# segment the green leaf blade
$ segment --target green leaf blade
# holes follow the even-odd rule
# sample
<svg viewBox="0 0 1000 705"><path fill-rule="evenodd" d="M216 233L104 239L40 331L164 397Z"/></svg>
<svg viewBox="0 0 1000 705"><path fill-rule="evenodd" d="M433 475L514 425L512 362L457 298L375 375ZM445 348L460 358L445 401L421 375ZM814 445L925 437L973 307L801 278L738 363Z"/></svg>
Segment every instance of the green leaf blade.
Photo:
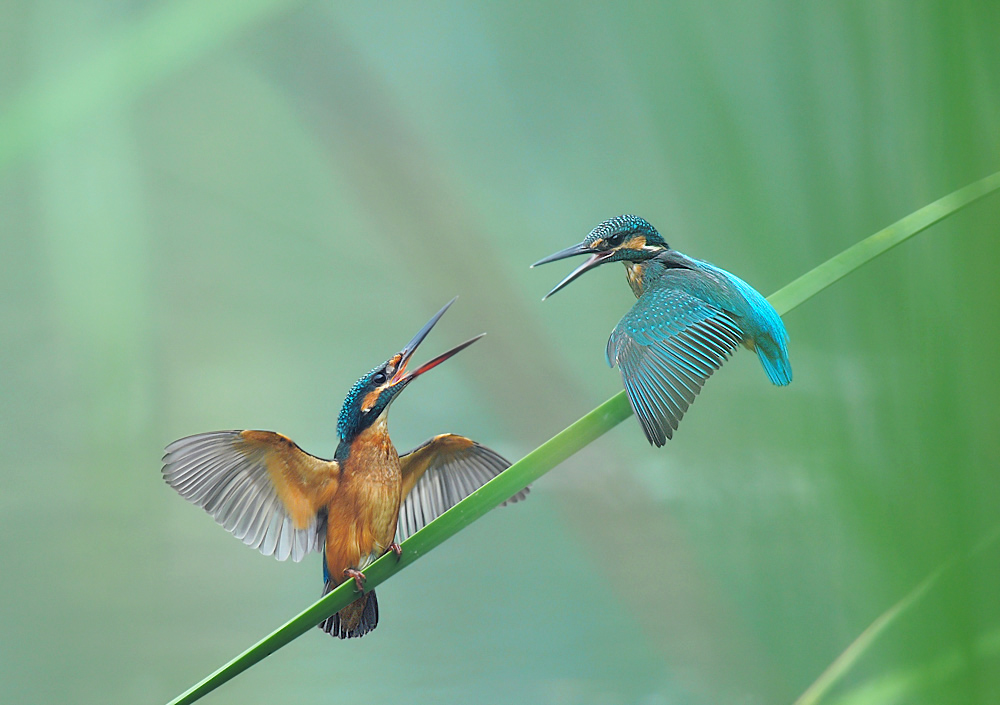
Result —
<svg viewBox="0 0 1000 705"><path fill-rule="evenodd" d="M458 532L629 417L633 413L623 390L547 441L402 543L403 555L398 562L391 553L383 556L366 569L366 589L372 589ZM1000 189L1000 171L933 202L863 240L811 270L773 294L769 300L780 314L785 314L829 286L891 248L984 197ZM181 705L194 702L279 649L355 599L353 582L347 581L294 618L171 701L169 705ZM831 665L832 673L817 690L802 695L810 702L840 677L874 641L885 625L879 623L861 637L846 659ZM922 584L916 592L890 611L886 623L919 597L929 586Z"/></svg>
<svg viewBox="0 0 1000 705"><path fill-rule="evenodd" d="M806 273L767 298L778 312L783 315L853 271L892 248L947 217L1000 189L1000 171L942 197L852 246Z"/></svg>

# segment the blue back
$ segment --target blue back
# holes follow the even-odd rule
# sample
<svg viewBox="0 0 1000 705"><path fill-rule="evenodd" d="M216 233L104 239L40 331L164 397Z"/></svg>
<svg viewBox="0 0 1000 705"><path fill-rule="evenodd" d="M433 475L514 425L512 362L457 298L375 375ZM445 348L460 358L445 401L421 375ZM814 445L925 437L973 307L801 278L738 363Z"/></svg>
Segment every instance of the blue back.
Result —
<svg viewBox="0 0 1000 705"><path fill-rule="evenodd" d="M663 286L680 289L730 314L756 350L769 379L776 385L788 385L793 378L787 350L788 335L780 316L761 294L740 278L707 262L682 256L691 269L664 266L655 258L646 263L644 288Z"/></svg>

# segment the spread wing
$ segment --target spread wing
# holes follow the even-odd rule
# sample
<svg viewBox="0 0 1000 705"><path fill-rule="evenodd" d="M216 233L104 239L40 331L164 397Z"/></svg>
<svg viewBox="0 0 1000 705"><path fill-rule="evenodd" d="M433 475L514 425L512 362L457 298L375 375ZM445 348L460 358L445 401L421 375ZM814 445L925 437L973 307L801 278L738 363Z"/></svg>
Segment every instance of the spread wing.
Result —
<svg viewBox="0 0 1000 705"><path fill-rule="evenodd" d="M452 434L442 434L429 440L409 453L400 457L403 484L402 491L403 500L400 506L397 524L397 539L400 543L511 465L494 451L467 438ZM515 502L524 498L530 491L526 487L504 503Z"/></svg>
<svg viewBox="0 0 1000 705"><path fill-rule="evenodd" d="M310 550L320 550L324 540L325 513L318 512L337 489L339 470L337 462L322 460L306 453L287 437L272 432L247 430L204 433L177 440L166 447L162 472L166 482L188 500L205 509L221 525L246 544L278 559L300 561Z"/></svg>
<svg viewBox="0 0 1000 705"><path fill-rule="evenodd" d="M629 400L651 445L661 446L669 439L706 380L742 342L744 335L732 318L720 309L678 289L655 288L645 291L611 334L607 348L607 358L611 366L618 364Z"/></svg>

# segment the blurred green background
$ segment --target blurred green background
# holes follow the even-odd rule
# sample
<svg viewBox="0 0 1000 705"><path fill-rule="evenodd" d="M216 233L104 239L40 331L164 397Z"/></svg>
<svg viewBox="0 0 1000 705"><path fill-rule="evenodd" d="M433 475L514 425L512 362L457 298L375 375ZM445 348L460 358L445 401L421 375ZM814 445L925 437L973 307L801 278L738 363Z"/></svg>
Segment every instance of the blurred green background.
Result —
<svg viewBox="0 0 1000 705"><path fill-rule="evenodd" d="M280 430L316 454L333 454L335 416L351 383L402 345L449 297L461 297L424 346L427 357L485 329L487 338L414 386L392 408L392 438L404 450L441 431L462 432L516 459L621 388L602 356L606 336L633 300L620 267L604 267L543 304L539 300L573 265L528 269L529 262L578 241L606 217L632 211L652 221L678 249L730 269L767 294L865 236L960 186L1000 169L1000 5L994 2L701 3L635 4L14 1L0 6L0 468L0 702L153 703L166 701L311 603L321 591L319 558L283 565L244 547L161 482L159 460L165 443L193 432L236 427ZM998 307L1000 200L993 196L950 218L787 315L795 380L787 390L770 386L753 355L742 352L713 378L667 448L651 449L633 418L537 482L530 501L492 514L380 588L381 626L364 640L340 643L315 630L210 696L205 702L780 703L793 701L866 626L945 560L965 553L1000 525ZM858 702L993 703L1000 701L1000 548L992 544L951 572L871 648L834 694Z"/></svg>

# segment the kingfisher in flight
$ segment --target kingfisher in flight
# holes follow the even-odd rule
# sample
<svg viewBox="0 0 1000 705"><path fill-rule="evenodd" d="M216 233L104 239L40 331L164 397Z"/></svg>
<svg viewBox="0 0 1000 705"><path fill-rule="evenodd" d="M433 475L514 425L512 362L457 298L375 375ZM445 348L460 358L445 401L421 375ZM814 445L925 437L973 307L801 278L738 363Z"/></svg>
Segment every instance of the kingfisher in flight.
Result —
<svg viewBox="0 0 1000 705"><path fill-rule="evenodd" d="M307 453L287 437L270 431L236 430L205 433L180 439L166 446L163 471L164 480L185 498L206 510L217 522L243 542L276 559L300 561L313 550L323 553L324 596L345 580L353 580L360 597L318 625L323 631L340 638L362 637L377 626L378 610L375 591L364 592L364 569L388 550L401 557L401 542L511 465L495 451L454 433L435 436L407 454L398 455L387 430L387 412L395 397L415 379L480 339L484 333L457 346L408 373L407 366L416 349L455 299L434 315L403 349L363 376L349 391L337 420L339 443L333 459L327 461ZM512 503L526 497L527 488L507 500Z"/></svg>
<svg viewBox="0 0 1000 705"><path fill-rule="evenodd" d="M614 328L605 351L610 367L618 364L629 401L650 443L659 447L671 438L685 412L706 381L741 344L756 353L772 384L787 385L793 378L787 350L788 336L780 316L761 294L737 276L704 261L691 258L671 248L651 224L636 215L623 215L604 221L591 232L584 241L537 261L532 267L578 255L590 256L550 291L544 300L589 270L609 262L623 262L630 287L638 300Z"/></svg>

